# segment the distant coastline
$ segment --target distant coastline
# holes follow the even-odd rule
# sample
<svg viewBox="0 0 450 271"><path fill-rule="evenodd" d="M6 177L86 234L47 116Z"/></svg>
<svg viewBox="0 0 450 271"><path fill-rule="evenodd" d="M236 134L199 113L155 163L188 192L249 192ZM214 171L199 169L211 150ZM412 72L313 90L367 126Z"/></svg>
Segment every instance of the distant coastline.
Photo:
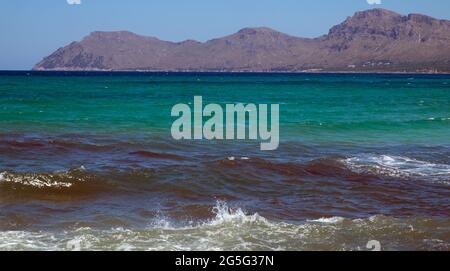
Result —
<svg viewBox="0 0 450 271"><path fill-rule="evenodd" d="M19 73L24 74L28 73L32 74L56 74L60 73L75 74L89 73L96 74L147 74L165 74L163 73L172 74L268 74L266 75L275 74L293 74L291 75L300 74L329 74L368 75L372 74L375 75L384 75L382 74L391 75L450 75L450 71L415 72L403 71L201 71L203 70L198 71L194 70L190 71L186 71L166 70L168 71L150 70L36 70L30 69L32 70L0 70L0 75L4 74Z"/></svg>
<svg viewBox="0 0 450 271"><path fill-rule="evenodd" d="M157 38L138 35L127 31L107 32L95 31L79 42L74 42L56 51L34 66L32 70L75 71L198 72L226 72L315 73L319 72L371 73L450 73L450 21L437 19L422 14L411 14L404 16L385 9L374 9L355 13L342 23L331 28L328 34L315 38L304 38L292 36L266 27L245 28L233 34L203 42L188 40L181 42L164 41Z"/></svg>

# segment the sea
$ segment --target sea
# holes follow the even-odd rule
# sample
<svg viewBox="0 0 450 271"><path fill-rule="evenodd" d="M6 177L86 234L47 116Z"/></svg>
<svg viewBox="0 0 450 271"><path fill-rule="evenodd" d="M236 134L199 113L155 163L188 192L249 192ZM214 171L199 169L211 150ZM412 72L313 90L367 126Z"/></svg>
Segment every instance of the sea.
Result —
<svg viewBox="0 0 450 271"><path fill-rule="evenodd" d="M0 75L0 250L160 250L169 251L228 250L262 251L269 250L450 250L450 75L381 74L188 73L68 72L2 71ZM259 140L176 140L171 137L171 126L176 118L171 116L171 108L178 103L193 105L194 96L203 96L203 104L279 104L280 145L276 151L261 151Z"/></svg>

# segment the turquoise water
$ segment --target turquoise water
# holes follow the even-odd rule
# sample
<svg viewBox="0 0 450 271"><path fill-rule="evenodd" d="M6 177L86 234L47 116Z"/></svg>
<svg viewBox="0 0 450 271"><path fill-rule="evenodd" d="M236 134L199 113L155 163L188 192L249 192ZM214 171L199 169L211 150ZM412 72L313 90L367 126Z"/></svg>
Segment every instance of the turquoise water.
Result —
<svg viewBox="0 0 450 271"><path fill-rule="evenodd" d="M280 112L282 139L315 142L374 142L449 143L450 123L450 76L376 75L188 75L179 74L161 75L147 75L99 76L1 76L0 119L4 131L59 132L120 133L132 132L147 133L160 132L168 136L173 119L169 116L172 106L178 103L193 103L193 96L203 96L204 103L230 103L281 104Z"/></svg>
<svg viewBox="0 0 450 271"><path fill-rule="evenodd" d="M0 72L0 249L64 250L72 247L67 243L79 242L82 249L143 250L238 250L365 250L368 240L379 240L384 250L450 250L450 75L318 74L233 74ZM276 151L260 152L259 141L174 141L170 135L172 106L179 103L192 104L195 96L203 96L203 103L235 103L280 104L280 147Z"/></svg>

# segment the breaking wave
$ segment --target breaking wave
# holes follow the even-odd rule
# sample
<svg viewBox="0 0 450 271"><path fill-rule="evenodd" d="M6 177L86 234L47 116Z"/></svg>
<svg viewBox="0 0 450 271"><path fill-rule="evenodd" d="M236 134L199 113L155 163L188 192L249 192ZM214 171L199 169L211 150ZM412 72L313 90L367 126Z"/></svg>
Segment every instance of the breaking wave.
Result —
<svg viewBox="0 0 450 271"><path fill-rule="evenodd" d="M242 169L249 167L257 168L261 170L273 172L287 176L298 176L302 177L313 176L337 177L354 180L365 180L373 178L391 178L417 180L424 180L448 184L450 183L450 165L422 161L411 158L401 156L381 155L359 155L346 158L338 157L328 157L312 160L303 164L297 163L280 163L258 158L250 158L240 159L232 157L218 161L218 164L228 170L231 168Z"/></svg>
<svg viewBox="0 0 450 271"><path fill-rule="evenodd" d="M115 191L117 188L103 176L95 173L87 172L84 167L65 171L49 173L19 173L7 171L0 172L0 199L5 200L7 199L12 201L21 200L31 200L35 199L44 200L71 200L75 197L95 196L102 193Z"/></svg>
<svg viewBox="0 0 450 271"><path fill-rule="evenodd" d="M371 174L389 177L392 177L404 179L422 179L446 183L449 184L450 180L450 165L433 163L400 156L378 155L364 155L348 158L343 160L344 164L347 166L353 171L360 174Z"/></svg>
<svg viewBox="0 0 450 271"><path fill-rule="evenodd" d="M421 250L448 250L450 246L447 236L448 220L436 220L421 218L413 218L403 219L381 216L374 216L363 219L348 219L339 217L327 218L296 224L269 220L257 214L248 214L240 208L231 208L224 202L219 202L211 209L215 217L205 222L200 222L193 225L175 226L165 218L158 217L147 227L138 229L118 228L102 230L85 227L57 232L33 231L12 231L0 232L0 250L71 250L75 249L86 250L162 250L166 251L205 250L321 250L367 250L366 245L370 240L378 240L381 244L383 250L414 249Z"/></svg>
<svg viewBox="0 0 450 271"><path fill-rule="evenodd" d="M32 173L26 174L19 174L7 172L2 172L0 175L0 182L7 183L15 184L19 184L26 187L27 186L37 188L69 188L73 186L75 182L81 182L85 181L81 176L77 176L74 172L67 172L51 174L36 174Z"/></svg>

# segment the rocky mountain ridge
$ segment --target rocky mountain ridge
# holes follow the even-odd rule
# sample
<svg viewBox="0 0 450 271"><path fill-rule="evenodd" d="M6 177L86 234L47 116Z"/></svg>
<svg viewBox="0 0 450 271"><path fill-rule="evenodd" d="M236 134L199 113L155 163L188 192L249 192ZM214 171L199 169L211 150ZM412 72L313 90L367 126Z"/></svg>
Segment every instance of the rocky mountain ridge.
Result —
<svg viewBox="0 0 450 271"><path fill-rule="evenodd" d="M331 28L328 34L312 39L295 37L265 27L255 28L245 28L232 35L203 42L191 40L180 42L163 41L153 37L145 37L127 31L111 32L93 32L79 42L74 42L46 57L32 69L37 70L102 71L204 71L271 72L332 71L430 72L450 72L450 21L436 19L425 15L415 14L404 16L385 9L374 9L355 13L342 23Z"/></svg>

